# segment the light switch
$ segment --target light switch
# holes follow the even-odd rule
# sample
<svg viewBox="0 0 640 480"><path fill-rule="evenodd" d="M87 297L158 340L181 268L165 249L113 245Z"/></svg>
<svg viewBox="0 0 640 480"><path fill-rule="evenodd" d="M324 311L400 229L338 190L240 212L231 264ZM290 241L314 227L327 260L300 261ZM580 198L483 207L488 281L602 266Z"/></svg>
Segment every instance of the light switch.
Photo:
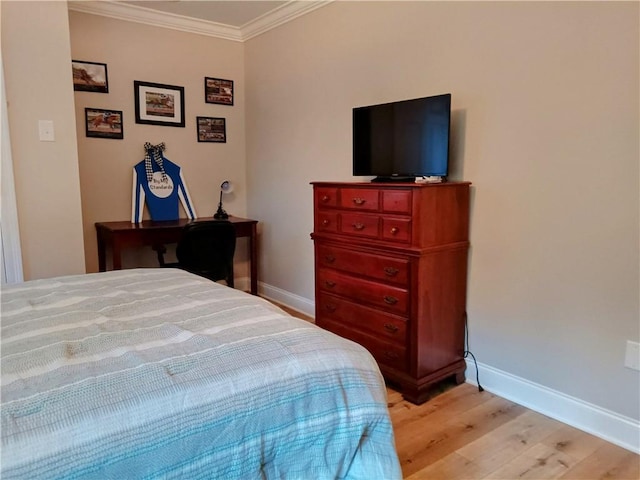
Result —
<svg viewBox="0 0 640 480"><path fill-rule="evenodd" d="M55 141L53 121L49 120L39 120L39 137L40 141Z"/></svg>
<svg viewBox="0 0 640 480"><path fill-rule="evenodd" d="M625 367L636 370L640 370L640 343L631 341L628 340L626 345L625 358Z"/></svg>

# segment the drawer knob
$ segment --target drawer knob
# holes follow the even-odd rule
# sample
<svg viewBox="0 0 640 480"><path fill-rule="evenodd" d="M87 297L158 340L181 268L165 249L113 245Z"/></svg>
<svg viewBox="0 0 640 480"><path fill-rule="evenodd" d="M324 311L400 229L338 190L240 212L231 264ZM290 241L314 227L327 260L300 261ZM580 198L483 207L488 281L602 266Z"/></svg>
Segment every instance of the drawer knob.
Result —
<svg viewBox="0 0 640 480"><path fill-rule="evenodd" d="M331 255L325 255L325 257L324 258L327 263L333 263L335 261L335 257Z"/></svg>
<svg viewBox="0 0 640 480"><path fill-rule="evenodd" d="M324 195L321 200L321 201L325 203L329 201L330 199L331 198L327 195Z"/></svg>
<svg viewBox="0 0 640 480"><path fill-rule="evenodd" d="M358 231L362 231L365 227L365 225L361 223L356 223L352 225L354 229Z"/></svg>
<svg viewBox="0 0 640 480"><path fill-rule="evenodd" d="M364 204L365 203L365 199L360 198L356 197L357 198L353 198L353 203L356 205L360 206Z"/></svg>
<svg viewBox="0 0 640 480"><path fill-rule="evenodd" d="M326 286L330 288L332 288L337 284L334 281L326 280L325 283Z"/></svg>
<svg viewBox="0 0 640 480"><path fill-rule="evenodd" d="M398 301L399 300L395 297L386 295L385 297L384 295L384 302L388 304L389 305L395 305Z"/></svg>
<svg viewBox="0 0 640 480"><path fill-rule="evenodd" d="M322 221L322 225L324 226L328 226L330 223L331 222L327 219L325 219Z"/></svg>
<svg viewBox="0 0 640 480"><path fill-rule="evenodd" d="M385 351L384 354L384 356L388 359L392 360L396 360L398 358L398 354L394 352L389 351Z"/></svg>
<svg viewBox="0 0 640 480"><path fill-rule="evenodd" d="M326 310L332 313L335 312L336 308L337 307L333 304L326 304L325 306Z"/></svg>
<svg viewBox="0 0 640 480"><path fill-rule="evenodd" d="M394 235L398 233L399 232L399 228L397 227L392 227L390 231L391 234Z"/></svg>
<svg viewBox="0 0 640 480"><path fill-rule="evenodd" d="M384 272L387 276L391 276L392 277L397 275L398 272L399 274L399 270L393 267L386 267L384 268Z"/></svg>
<svg viewBox="0 0 640 480"><path fill-rule="evenodd" d="M385 330L386 330L392 333L396 333L399 329L397 326L389 323L385 323L384 326Z"/></svg>

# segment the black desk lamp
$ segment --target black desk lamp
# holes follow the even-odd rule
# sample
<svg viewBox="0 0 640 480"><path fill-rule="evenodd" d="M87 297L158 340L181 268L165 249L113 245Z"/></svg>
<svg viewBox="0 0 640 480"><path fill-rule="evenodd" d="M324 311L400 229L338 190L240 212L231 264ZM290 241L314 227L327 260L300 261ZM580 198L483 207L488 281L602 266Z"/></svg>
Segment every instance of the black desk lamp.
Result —
<svg viewBox="0 0 640 480"><path fill-rule="evenodd" d="M220 196L219 203L217 211L214 215L214 219L227 219L230 217L223 208L222 205L222 197L224 193L230 193L233 191L233 187L230 181L226 180L220 185Z"/></svg>

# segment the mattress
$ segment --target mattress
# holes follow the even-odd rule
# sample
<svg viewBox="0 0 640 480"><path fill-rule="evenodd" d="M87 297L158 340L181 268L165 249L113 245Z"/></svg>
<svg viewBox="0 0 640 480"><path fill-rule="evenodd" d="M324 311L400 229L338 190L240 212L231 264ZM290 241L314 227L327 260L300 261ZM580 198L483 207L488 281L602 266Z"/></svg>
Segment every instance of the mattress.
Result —
<svg viewBox="0 0 640 480"><path fill-rule="evenodd" d="M361 346L291 316L265 300L177 269L134 269L31 281L2 288L1 335L1 478L6 479L90 478L101 479L203 478L392 479L401 478L382 376L372 356Z"/></svg>

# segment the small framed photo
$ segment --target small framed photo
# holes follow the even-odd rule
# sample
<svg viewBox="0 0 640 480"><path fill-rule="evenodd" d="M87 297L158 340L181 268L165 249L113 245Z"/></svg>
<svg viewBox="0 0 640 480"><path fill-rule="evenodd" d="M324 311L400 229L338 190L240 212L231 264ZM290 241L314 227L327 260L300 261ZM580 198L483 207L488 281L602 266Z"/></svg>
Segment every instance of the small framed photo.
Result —
<svg viewBox="0 0 640 480"><path fill-rule="evenodd" d="M234 105L234 84L233 80L228 80L215 78L205 77L204 81L205 89L205 102L207 103L227 105Z"/></svg>
<svg viewBox="0 0 640 480"><path fill-rule="evenodd" d="M135 111L136 123L143 124L157 125L179 127L185 127L185 118L184 87L138 81L134 81Z"/></svg>
<svg viewBox="0 0 640 480"><path fill-rule="evenodd" d="M197 130L198 142L205 142L226 143L226 118L204 117L197 117Z"/></svg>
<svg viewBox="0 0 640 480"><path fill-rule="evenodd" d="M85 108L85 115L86 137L92 137L114 139L123 139L123 122L122 111L93 108Z"/></svg>
<svg viewBox="0 0 640 480"><path fill-rule="evenodd" d="M72 60L73 84L75 91L83 91L103 93L108 93L108 86L107 65L103 63L90 62L86 61Z"/></svg>

